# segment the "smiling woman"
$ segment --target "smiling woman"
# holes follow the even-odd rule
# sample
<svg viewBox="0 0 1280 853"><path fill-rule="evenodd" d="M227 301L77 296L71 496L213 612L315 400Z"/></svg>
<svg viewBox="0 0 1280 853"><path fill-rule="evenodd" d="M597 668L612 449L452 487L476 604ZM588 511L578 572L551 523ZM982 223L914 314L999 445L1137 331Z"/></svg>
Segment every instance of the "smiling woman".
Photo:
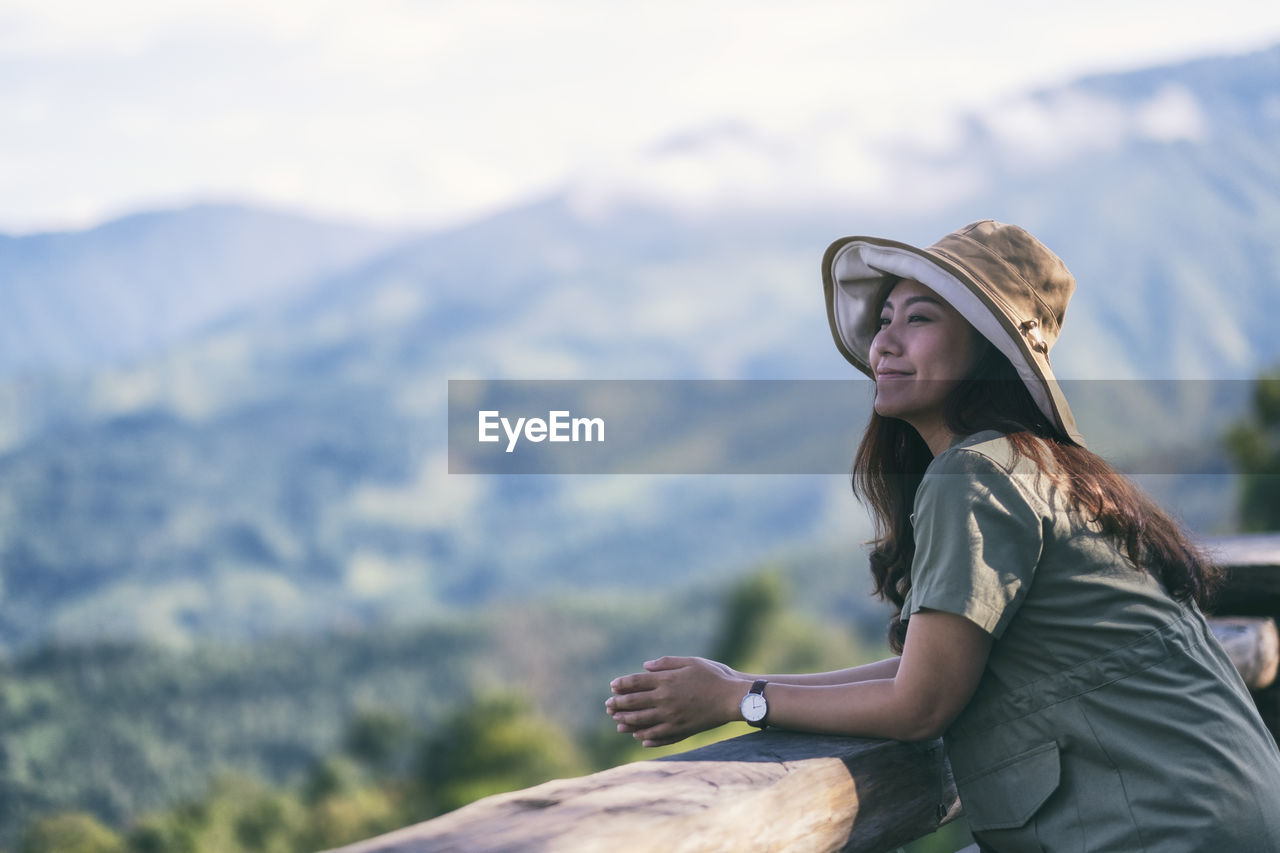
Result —
<svg viewBox="0 0 1280 853"><path fill-rule="evenodd" d="M896 606L889 643L900 656L841 671L799 675L750 675L701 658L662 658L612 682L607 707L621 730L655 747L733 719L803 731L915 740L943 736L970 828L984 851L1026 851L1270 851L1280 849L1280 754L1237 673L1200 613L1219 576L1170 518L1083 443L1048 361L1075 283L1063 262L1024 229L987 220L951 233L926 250L873 236L845 238L830 246L823 262L828 315L837 346L850 362L876 379L876 405L854 463L854 487L872 509L877 531L870 560L877 592Z"/></svg>
<svg viewBox="0 0 1280 853"><path fill-rule="evenodd" d="M949 437L943 418L943 408L947 395L970 370L976 354L982 350L983 340L955 309L940 299L934 291L916 281L907 279L898 282L884 301L879 322L879 330L872 342L870 356L876 381L875 412L881 416L897 418L911 424L936 454L944 449Z"/></svg>

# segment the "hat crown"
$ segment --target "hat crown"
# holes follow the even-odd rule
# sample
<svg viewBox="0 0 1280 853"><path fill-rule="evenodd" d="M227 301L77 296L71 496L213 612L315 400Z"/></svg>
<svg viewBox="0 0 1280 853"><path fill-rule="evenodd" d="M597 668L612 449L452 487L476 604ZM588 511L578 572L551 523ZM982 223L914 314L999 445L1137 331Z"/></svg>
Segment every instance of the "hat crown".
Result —
<svg viewBox="0 0 1280 853"><path fill-rule="evenodd" d="M1023 228L993 220L983 220L966 226L943 237L925 251L964 268L973 284L980 288L1030 340L1033 349L1045 356L1059 335L1070 298L1075 288L1075 280L1063 261L1051 250Z"/></svg>

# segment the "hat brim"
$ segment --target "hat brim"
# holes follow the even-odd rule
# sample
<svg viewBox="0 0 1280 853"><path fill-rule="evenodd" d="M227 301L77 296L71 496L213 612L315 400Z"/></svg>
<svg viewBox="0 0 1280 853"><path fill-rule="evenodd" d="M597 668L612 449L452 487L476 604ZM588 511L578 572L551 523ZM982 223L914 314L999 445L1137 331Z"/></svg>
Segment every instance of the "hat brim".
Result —
<svg viewBox="0 0 1280 853"><path fill-rule="evenodd" d="M993 289L979 282L968 270L931 251L893 240L866 236L840 238L829 246L823 257L823 280L829 324L838 350L857 368L874 379L874 370L870 362L870 344L878 329L879 313L892 286L902 279L912 279L932 289L1010 360L1041 412L1075 443L1084 444L1062 391L1048 364L1047 356L1034 352L1004 306L997 304Z"/></svg>

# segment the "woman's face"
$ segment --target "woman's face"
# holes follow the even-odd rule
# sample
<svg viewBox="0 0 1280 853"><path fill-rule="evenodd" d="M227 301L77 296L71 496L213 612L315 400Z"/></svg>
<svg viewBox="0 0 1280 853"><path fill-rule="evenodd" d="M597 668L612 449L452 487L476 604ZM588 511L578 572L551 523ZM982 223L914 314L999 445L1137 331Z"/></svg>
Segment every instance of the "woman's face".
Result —
<svg viewBox="0 0 1280 853"><path fill-rule="evenodd" d="M972 326L951 306L942 300L933 290L914 280L904 279L894 286L881 310L879 330L870 346L870 356L876 379L875 411L882 416L898 418L912 424L928 442L931 434L943 428L943 403L951 389L965 376L973 362L977 348L977 336Z"/></svg>

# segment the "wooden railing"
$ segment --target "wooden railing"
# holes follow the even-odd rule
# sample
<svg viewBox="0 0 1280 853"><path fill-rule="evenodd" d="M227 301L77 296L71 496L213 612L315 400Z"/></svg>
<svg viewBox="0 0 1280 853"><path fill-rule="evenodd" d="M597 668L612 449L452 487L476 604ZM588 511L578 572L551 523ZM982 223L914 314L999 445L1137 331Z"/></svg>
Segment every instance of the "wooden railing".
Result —
<svg viewBox="0 0 1280 853"><path fill-rule="evenodd" d="M665 851L886 851L929 833L961 812L940 740L918 743L809 735L769 730L744 736L671 757L625 765L584 777L554 781L521 791L486 798L444 816L340 849L342 853L421 853L440 851ZM1231 538L1212 542L1219 561L1228 566L1228 581L1220 600L1212 627L1253 692L1267 726L1280 738L1280 688L1275 681L1280 649L1274 616L1280 615L1280 536Z"/></svg>
<svg viewBox="0 0 1280 853"><path fill-rule="evenodd" d="M1230 616L1254 617L1262 627L1249 640L1233 643L1220 629L1216 632L1252 690L1254 699L1263 720L1273 735L1280 741L1280 682L1276 678L1276 634L1275 619L1280 619L1280 533L1224 537L1207 543L1219 563L1226 567L1227 577L1213 610L1221 617ZM1260 665L1254 668L1251 659L1260 660ZM1255 669L1259 670L1255 679L1249 680ZM1242 653L1242 649L1252 649L1250 653Z"/></svg>
<svg viewBox="0 0 1280 853"><path fill-rule="evenodd" d="M882 851L929 833L958 813L958 800L940 740L912 744L886 740L818 736L766 730L666 758L625 765L577 779L559 780L517 792L489 797L441 817L342 849L342 853L407 853L411 851L701 851L831 850Z"/></svg>

